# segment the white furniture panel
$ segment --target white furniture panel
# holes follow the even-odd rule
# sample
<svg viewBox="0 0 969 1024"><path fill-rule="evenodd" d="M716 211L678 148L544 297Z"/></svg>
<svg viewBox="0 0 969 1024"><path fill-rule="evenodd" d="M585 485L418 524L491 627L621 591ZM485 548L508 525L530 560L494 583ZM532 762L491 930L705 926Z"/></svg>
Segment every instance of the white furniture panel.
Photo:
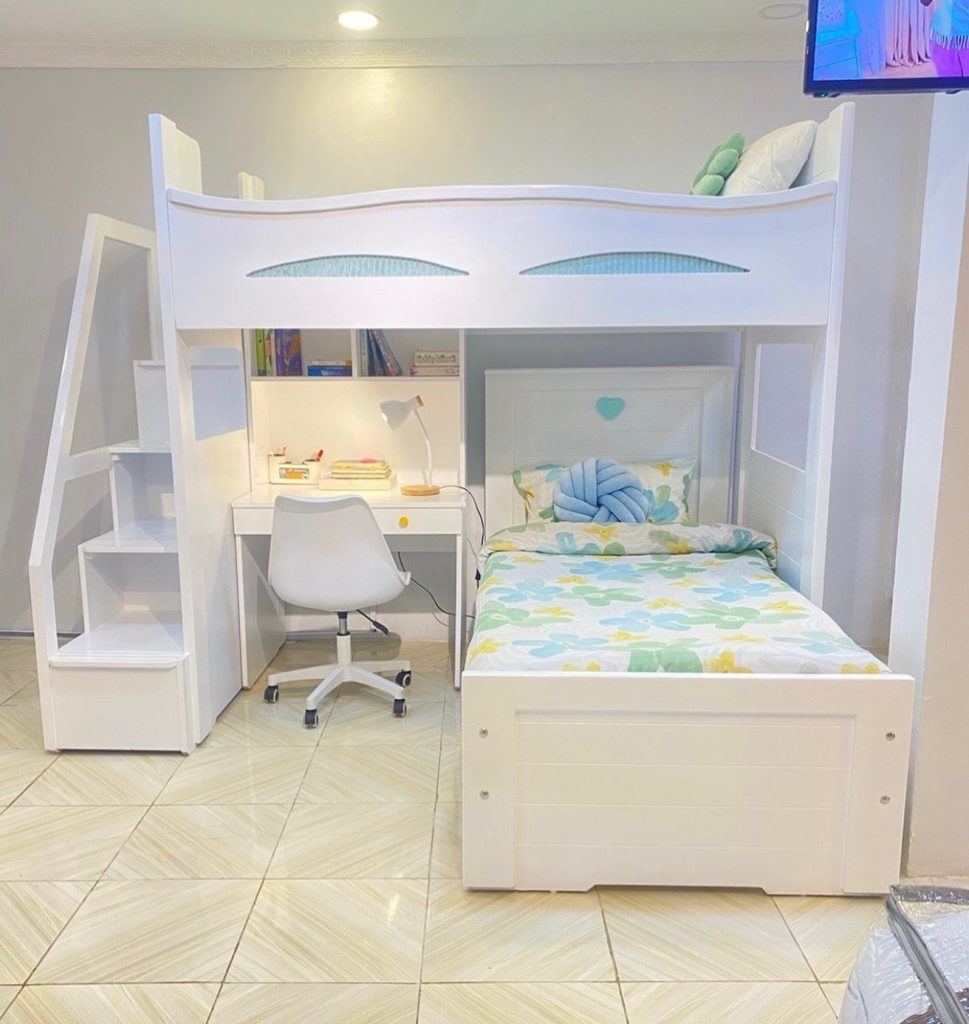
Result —
<svg viewBox="0 0 969 1024"><path fill-rule="evenodd" d="M170 443L170 433L167 402L167 391L164 364L161 360L142 360L134 362L134 374L138 429L138 440L142 445L168 447Z"/></svg>
<svg viewBox="0 0 969 1024"><path fill-rule="evenodd" d="M514 487L511 476L515 469L549 462L567 465L586 457L607 456L623 461L654 461L681 456L696 456L699 468L691 493L691 506L700 522L727 522L730 510L736 375L731 367L632 368L603 370L495 370L486 372L486 519L488 533L525 521L523 504ZM599 398L614 398L623 402L622 411L609 421L596 409Z"/></svg>
<svg viewBox="0 0 969 1024"><path fill-rule="evenodd" d="M465 672L462 697L464 883L471 888L585 890L595 885L690 885L760 887L771 893L860 893L885 891L898 877L911 713L912 679L899 676L861 677L809 676Z"/></svg>

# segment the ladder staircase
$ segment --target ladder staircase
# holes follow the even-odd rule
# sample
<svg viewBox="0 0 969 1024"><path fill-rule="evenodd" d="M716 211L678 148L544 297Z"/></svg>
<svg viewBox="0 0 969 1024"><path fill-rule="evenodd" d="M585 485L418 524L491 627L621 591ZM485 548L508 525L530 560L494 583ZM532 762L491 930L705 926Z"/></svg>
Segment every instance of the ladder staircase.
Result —
<svg viewBox="0 0 969 1024"><path fill-rule="evenodd" d="M198 736L184 638L166 377L158 329L157 272L154 233L99 215L88 217L29 568L45 747L52 749L166 750L191 751ZM134 362L134 383L139 436L136 440L72 454L71 448L104 245L108 239L145 249L148 262L151 359ZM109 476L112 529L78 546L83 632L61 646L57 635L53 572L54 552L67 482L103 472Z"/></svg>

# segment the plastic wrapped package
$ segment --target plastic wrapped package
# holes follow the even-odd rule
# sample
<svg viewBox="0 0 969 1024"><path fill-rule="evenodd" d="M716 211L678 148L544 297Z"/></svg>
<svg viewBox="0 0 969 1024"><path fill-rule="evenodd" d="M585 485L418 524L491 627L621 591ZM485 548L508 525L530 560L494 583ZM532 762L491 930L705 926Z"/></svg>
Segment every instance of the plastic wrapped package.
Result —
<svg viewBox="0 0 969 1024"><path fill-rule="evenodd" d="M914 887L900 887L892 890L886 901L889 927L873 933L863 948L852 972L839 1016L839 1024L969 1024L969 890Z"/></svg>

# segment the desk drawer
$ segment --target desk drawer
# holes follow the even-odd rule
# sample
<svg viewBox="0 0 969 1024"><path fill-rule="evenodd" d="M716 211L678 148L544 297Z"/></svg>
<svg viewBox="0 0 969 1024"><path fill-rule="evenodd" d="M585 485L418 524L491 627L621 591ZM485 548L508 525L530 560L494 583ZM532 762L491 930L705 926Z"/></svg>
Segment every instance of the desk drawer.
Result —
<svg viewBox="0 0 969 1024"><path fill-rule="evenodd" d="M445 534L457 534L462 532L462 512L457 509L435 509L398 507L394 508L383 508L375 507L373 511L381 532L387 535L409 534L422 535Z"/></svg>
<svg viewBox="0 0 969 1024"><path fill-rule="evenodd" d="M269 535L271 531L273 518L273 509L269 507L233 507L233 527L235 535Z"/></svg>
<svg viewBox="0 0 969 1024"><path fill-rule="evenodd" d="M410 508L406 506L391 507L373 507L374 516L382 533L386 535L456 535L462 532L463 514L461 509L446 509ZM238 535L268 535L272 531L273 510L269 507L234 507L233 512L233 532Z"/></svg>

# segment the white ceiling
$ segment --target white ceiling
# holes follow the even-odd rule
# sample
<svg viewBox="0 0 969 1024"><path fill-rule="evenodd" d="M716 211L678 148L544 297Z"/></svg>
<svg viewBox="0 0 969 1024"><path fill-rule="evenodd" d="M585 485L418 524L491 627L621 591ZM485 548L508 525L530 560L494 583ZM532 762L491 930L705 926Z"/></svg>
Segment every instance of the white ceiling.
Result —
<svg viewBox="0 0 969 1024"><path fill-rule="evenodd" d="M804 17L775 22L759 16L759 10L771 0L0 0L0 64L107 64L175 66L180 58L193 67L208 59L216 66L304 65L315 61L341 63L518 63L533 59L546 64L560 59L577 62L673 59L744 59L797 58L803 37ZM380 25L369 33L354 33L337 26L337 13L350 7L368 10L380 17Z"/></svg>

